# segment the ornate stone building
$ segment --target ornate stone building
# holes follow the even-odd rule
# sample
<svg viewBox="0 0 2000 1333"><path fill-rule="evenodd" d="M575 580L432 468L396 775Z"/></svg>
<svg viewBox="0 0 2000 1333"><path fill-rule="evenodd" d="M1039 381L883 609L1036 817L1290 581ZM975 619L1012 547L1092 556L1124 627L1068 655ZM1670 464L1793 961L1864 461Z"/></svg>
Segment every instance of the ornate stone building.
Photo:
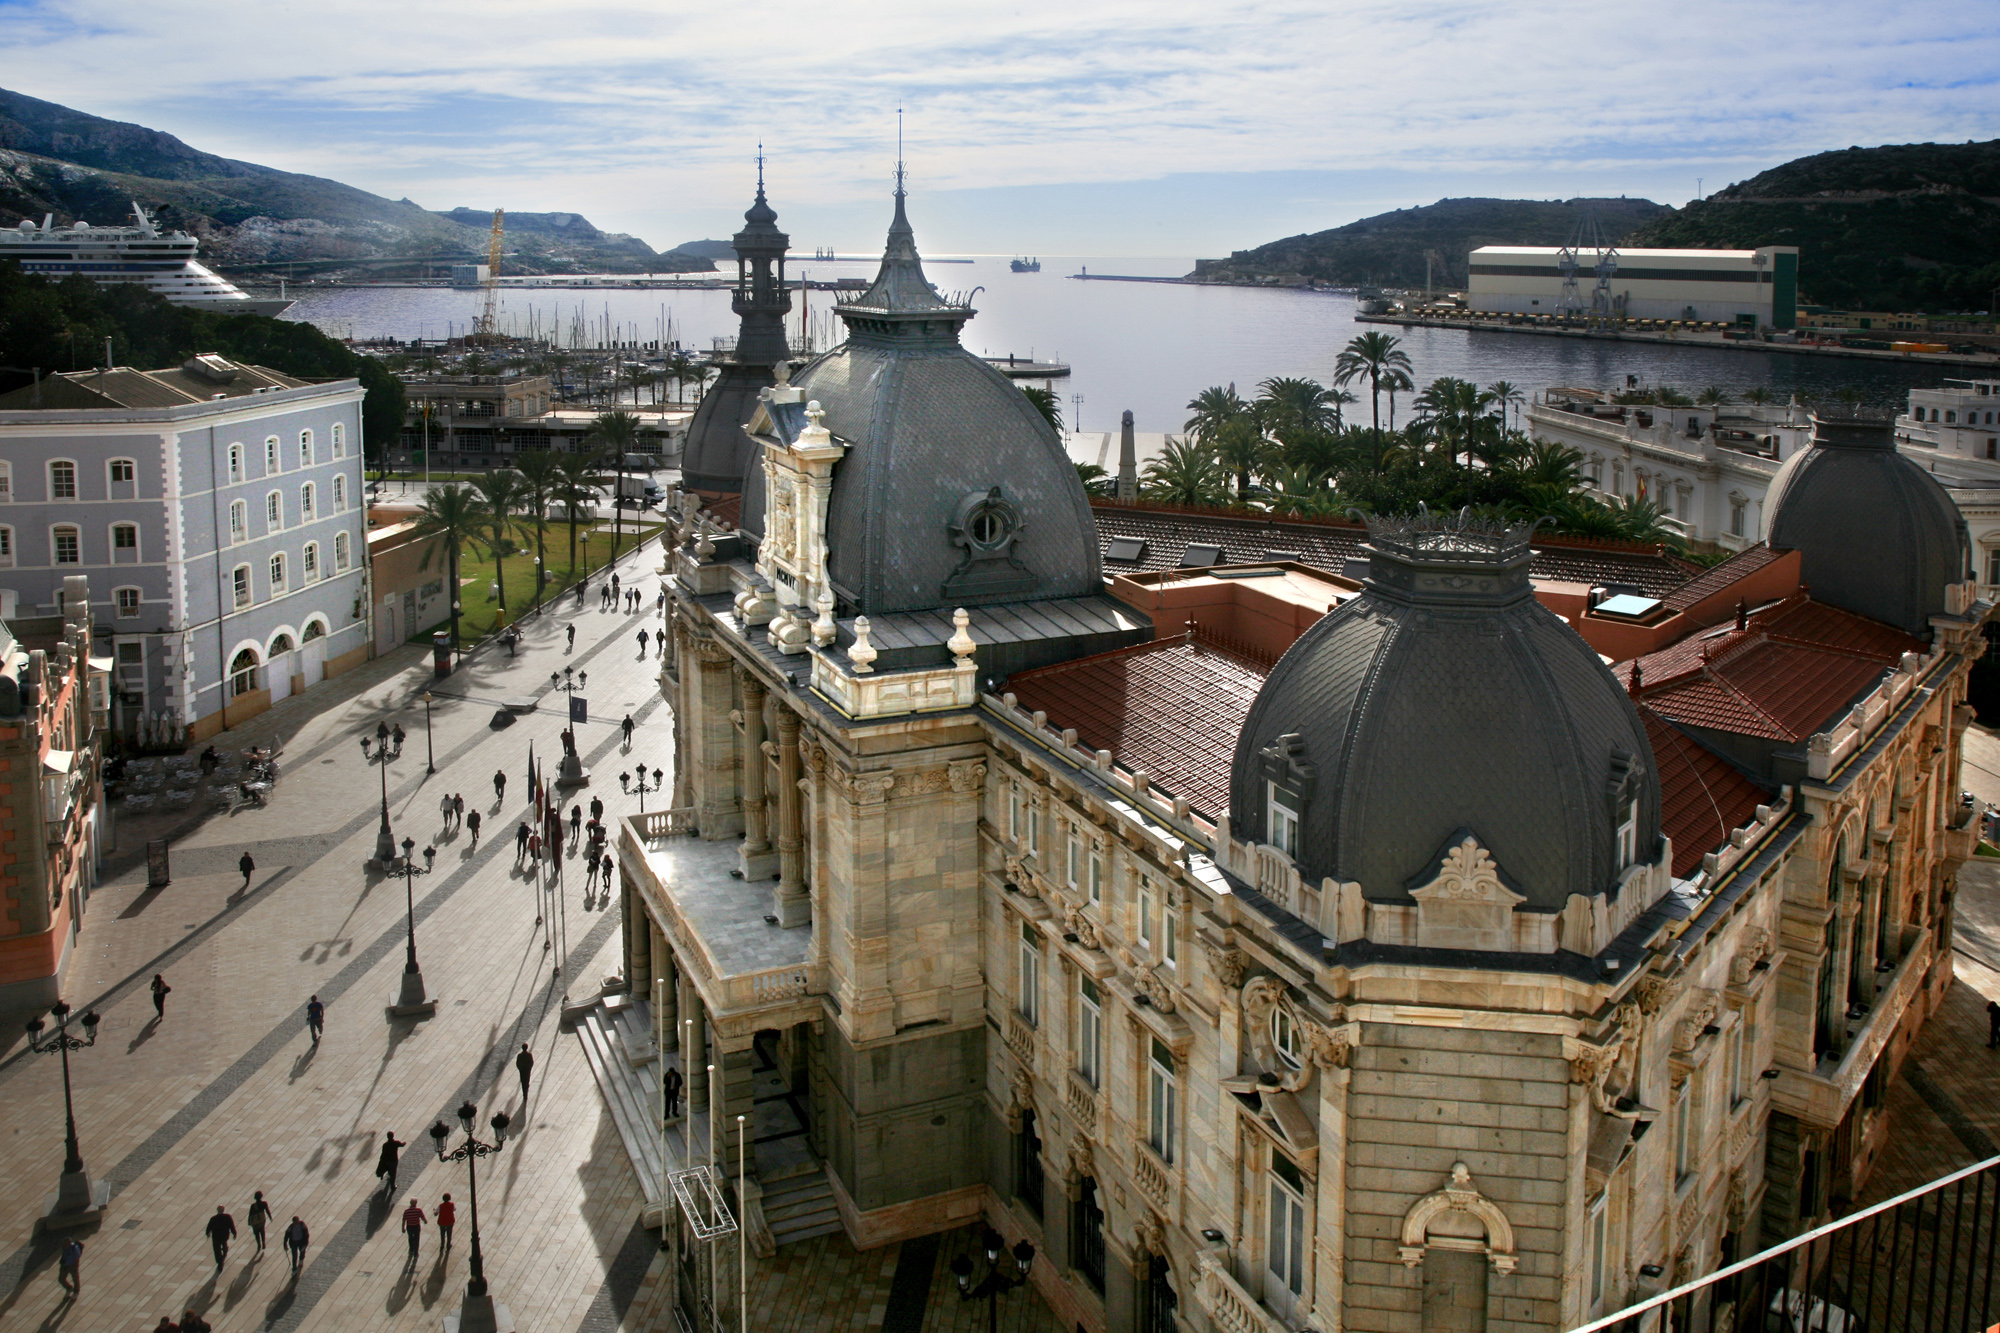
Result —
<svg viewBox="0 0 2000 1333"><path fill-rule="evenodd" d="M1053 434L1013 387L957 344L970 311L925 281L899 193L881 275L841 311L851 339L765 392L747 430L760 454L733 531L686 496L670 551L675 786L670 808L626 822L621 837L629 994L648 1003L659 1046L690 1071L690 1103L732 1176L739 1113L758 1128L734 1202L762 1253L828 1218L863 1248L980 1219L1038 1248L1032 1278L1067 1327L1160 1330L1566 1329L1807 1226L1860 1181L1883 1134L1882 1089L1948 980L1951 880L1973 837L1956 796L1965 676L1985 622L1949 506L1871 419L1828 420L1773 484L1772 525L1794 548L1754 548L1663 597L1587 603L1533 577L1526 531L1423 519L1371 524L1359 579L1285 563L1191 574L1243 616L1308 624L1279 660L1168 614L1164 581L1106 578L1087 502ZM1840 553L1857 470L1898 469L1887 497L1916 545L1855 563ZM734 1286L679 1268L690 1318L727 1317ZM786 1156L771 1149L775 1089L803 1122Z"/></svg>

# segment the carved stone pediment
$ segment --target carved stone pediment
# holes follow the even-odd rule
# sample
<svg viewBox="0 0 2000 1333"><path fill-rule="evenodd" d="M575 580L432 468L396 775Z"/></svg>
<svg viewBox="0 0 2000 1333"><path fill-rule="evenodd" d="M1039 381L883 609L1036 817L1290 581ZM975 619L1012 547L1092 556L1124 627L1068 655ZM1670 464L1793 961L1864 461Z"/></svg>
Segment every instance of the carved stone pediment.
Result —
<svg viewBox="0 0 2000 1333"><path fill-rule="evenodd" d="M1419 947L1510 952L1514 947L1513 909L1527 899L1506 884L1497 863L1469 829L1456 833L1438 860L1438 871L1427 883L1409 890L1417 905Z"/></svg>

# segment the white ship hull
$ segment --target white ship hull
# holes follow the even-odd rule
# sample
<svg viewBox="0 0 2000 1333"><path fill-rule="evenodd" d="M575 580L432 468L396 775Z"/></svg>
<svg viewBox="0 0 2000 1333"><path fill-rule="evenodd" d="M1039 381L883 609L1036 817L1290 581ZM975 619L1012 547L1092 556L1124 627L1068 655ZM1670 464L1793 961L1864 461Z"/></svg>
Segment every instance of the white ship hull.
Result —
<svg viewBox="0 0 2000 1333"><path fill-rule="evenodd" d="M0 260L15 260L25 272L58 279L77 273L105 286L138 285L180 305L222 313L280 314L292 304L290 300L251 297L197 261L198 241L184 232L160 232L135 203L136 226L94 228L83 222L57 229L48 218L39 226L26 220L16 228L0 230Z"/></svg>

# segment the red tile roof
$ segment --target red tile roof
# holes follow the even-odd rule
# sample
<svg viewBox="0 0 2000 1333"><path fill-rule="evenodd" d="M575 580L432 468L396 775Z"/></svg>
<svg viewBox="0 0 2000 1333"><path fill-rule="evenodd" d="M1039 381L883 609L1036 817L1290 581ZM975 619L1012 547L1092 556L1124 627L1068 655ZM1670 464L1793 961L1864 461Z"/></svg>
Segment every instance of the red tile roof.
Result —
<svg viewBox="0 0 2000 1333"><path fill-rule="evenodd" d="M1730 764L1663 720L1649 706L1639 708L1659 770L1662 793L1662 830L1673 842L1672 874L1684 878L1698 869L1703 855L1725 844L1730 831L1751 821L1758 805L1769 801L1769 795Z"/></svg>
<svg viewBox="0 0 2000 1333"><path fill-rule="evenodd" d="M1679 611L1685 610L1781 558L1779 553L1760 543L1737 553L1685 583L1662 599L1668 609Z"/></svg>
<svg viewBox="0 0 2000 1333"><path fill-rule="evenodd" d="M1922 652L1922 643L1886 625L1797 596L1751 617L1745 631L1728 627L1691 636L1636 660L1641 685L1637 696L1662 717L1680 724L1787 742L1800 741L1821 728L1841 709L1876 682L1906 652ZM1621 681L1631 690L1634 662L1614 668Z"/></svg>
<svg viewBox="0 0 2000 1333"><path fill-rule="evenodd" d="M1194 808L1211 819L1227 813L1230 775L1237 736L1269 666L1208 639L1183 635L1012 675L1003 688L1015 695L1022 710L1045 712L1052 727L1076 729L1083 746L1111 751L1120 767L1149 772L1156 787L1187 799Z"/></svg>

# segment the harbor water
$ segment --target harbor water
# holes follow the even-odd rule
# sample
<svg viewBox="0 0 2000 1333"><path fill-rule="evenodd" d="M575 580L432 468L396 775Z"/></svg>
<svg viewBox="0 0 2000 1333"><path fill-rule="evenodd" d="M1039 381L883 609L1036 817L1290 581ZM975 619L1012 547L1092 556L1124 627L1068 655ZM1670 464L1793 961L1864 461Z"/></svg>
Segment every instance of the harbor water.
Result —
<svg viewBox="0 0 2000 1333"><path fill-rule="evenodd" d="M964 343L978 354L1066 361L1074 371L1054 382L1068 425L1085 430L1115 430L1121 411L1131 409L1140 431L1182 430L1188 401L1208 386L1233 383L1248 398L1267 377L1309 377L1331 384L1336 357L1352 336L1378 326L1357 324L1352 296L1294 290L1073 279L1073 275L1177 276L1192 270L1191 259L1044 258L1040 273L1011 273L1008 256L981 256L966 264L937 264L928 275L945 294L970 293L978 315L965 329ZM1901 404L1909 388L1936 384L1946 372L1935 366L1879 364L1794 352L1684 348L1446 329L1390 328L1410 357L1418 387L1444 375L1486 384L1505 378L1530 393L1550 385L1622 388L1628 376L1692 394L1713 384L1735 395L1758 385L1781 397L1829 398L1846 386L1880 407ZM557 331L560 339L654 341L668 325L683 347L699 350L737 331L727 289L501 289L498 322L502 332ZM437 338L465 330L484 308L481 291L438 288L302 287L287 318L305 320L340 338ZM873 276L874 260L794 259L787 275L820 280ZM837 297L830 291L806 292L807 319L821 346L840 335L824 316ZM1367 421L1366 385L1355 385L1361 403L1348 410L1350 422ZM1399 422L1410 412L1406 394L1395 405Z"/></svg>

